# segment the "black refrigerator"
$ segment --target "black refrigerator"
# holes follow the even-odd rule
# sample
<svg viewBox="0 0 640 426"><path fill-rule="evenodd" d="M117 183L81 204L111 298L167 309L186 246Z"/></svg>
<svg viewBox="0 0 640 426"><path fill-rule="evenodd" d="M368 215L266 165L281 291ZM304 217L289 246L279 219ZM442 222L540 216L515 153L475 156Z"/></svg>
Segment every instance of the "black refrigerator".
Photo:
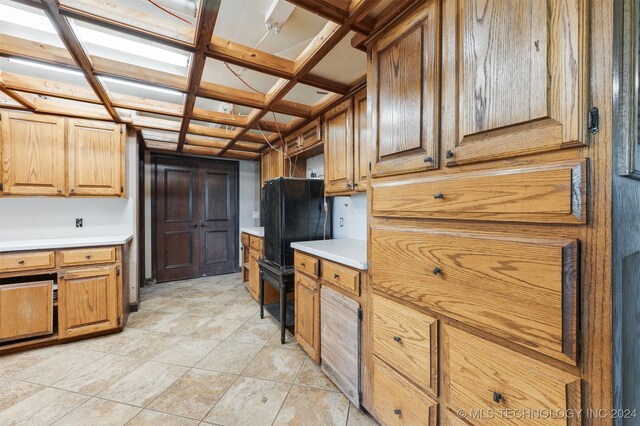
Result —
<svg viewBox="0 0 640 426"><path fill-rule="evenodd" d="M324 197L324 181L317 179L287 178L282 177L265 182L263 205L264 223L264 252L265 260L282 268L293 267L293 250L290 245L293 242L328 239L332 238L331 199Z"/></svg>

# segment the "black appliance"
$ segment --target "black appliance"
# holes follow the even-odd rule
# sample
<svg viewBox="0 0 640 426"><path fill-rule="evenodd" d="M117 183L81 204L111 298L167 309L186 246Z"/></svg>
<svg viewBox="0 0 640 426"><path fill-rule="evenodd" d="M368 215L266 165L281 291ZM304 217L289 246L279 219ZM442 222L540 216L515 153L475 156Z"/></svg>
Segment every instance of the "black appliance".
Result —
<svg viewBox="0 0 640 426"><path fill-rule="evenodd" d="M265 182L264 194L264 250L265 260L284 268L293 266L293 250L290 246L292 242L330 239L332 235L331 212L331 198L326 198L327 207L325 212L324 181L317 179L287 178L282 177Z"/></svg>

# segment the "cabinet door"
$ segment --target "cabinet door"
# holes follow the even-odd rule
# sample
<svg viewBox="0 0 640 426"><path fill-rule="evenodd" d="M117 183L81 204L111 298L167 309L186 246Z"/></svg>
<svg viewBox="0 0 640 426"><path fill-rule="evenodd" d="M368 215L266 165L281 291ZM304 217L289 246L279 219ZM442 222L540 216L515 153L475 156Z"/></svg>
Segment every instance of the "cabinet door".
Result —
<svg viewBox="0 0 640 426"><path fill-rule="evenodd" d="M270 167L270 162L271 158L270 153L268 150L267 152L262 154L261 159L261 178L262 186L264 186L265 182L269 179Z"/></svg>
<svg viewBox="0 0 640 426"><path fill-rule="evenodd" d="M269 179L273 179L284 176L284 154L282 145L278 145L276 149L272 149L270 152L271 157L270 164L270 168Z"/></svg>
<svg viewBox="0 0 640 426"><path fill-rule="evenodd" d="M446 0L443 11L443 99L444 127L442 133L445 144L447 166L518 156L582 145L587 141L586 126L587 103L589 99L587 5L582 0L488 0L478 1Z"/></svg>
<svg viewBox="0 0 640 426"><path fill-rule="evenodd" d="M353 109L352 98L348 99L324 114L325 138L324 152L325 174L325 190L326 194L334 194L347 193L353 191Z"/></svg>
<svg viewBox="0 0 640 426"><path fill-rule="evenodd" d="M0 342L17 339L49 334L53 333L53 281L43 281L0 286Z"/></svg>
<svg viewBox="0 0 640 426"><path fill-rule="evenodd" d="M260 254L259 251L251 249L249 252L249 283L248 287L250 295L256 300L259 300L259 266L257 262Z"/></svg>
<svg viewBox="0 0 640 426"><path fill-rule="evenodd" d="M318 282L299 273L296 273L295 280L295 331L296 339L302 348L306 351L316 364L320 364L320 287Z"/></svg>
<svg viewBox="0 0 640 426"><path fill-rule="evenodd" d="M66 167L64 119L59 117L4 111L2 115L2 165L3 174L2 181L4 194L19 195L44 195L48 196L65 195L65 173Z"/></svg>
<svg viewBox="0 0 640 426"><path fill-rule="evenodd" d="M70 195L109 196L119 196L124 194L124 145L125 137L123 125L110 123L84 120L70 119L68 130L69 170L69 188Z"/></svg>
<svg viewBox="0 0 640 426"><path fill-rule="evenodd" d="M440 64L439 1L429 0L390 30L371 47L368 74L368 88L371 98L372 166L372 175L377 176L419 171L438 168L439 112L439 82Z"/></svg>
<svg viewBox="0 0 640 426"><path fill-rule="evenodd" d="M354 163L354 186L356 191L366 191L368 182L369 170L369 152L370 148L369 139L369 134L367 122L367 93L365 88L354 95L354 117L355 139L354 154L355 158Z"/></svg>
<svg viewBox="0 0 640 426"><path fill-rule="evenodd" d="M72 337L116 328L118 324L117 318L118 316L117 265L82 269L68 271L59 277L58 284L58 311L59 333L60 337Z"/></svg>

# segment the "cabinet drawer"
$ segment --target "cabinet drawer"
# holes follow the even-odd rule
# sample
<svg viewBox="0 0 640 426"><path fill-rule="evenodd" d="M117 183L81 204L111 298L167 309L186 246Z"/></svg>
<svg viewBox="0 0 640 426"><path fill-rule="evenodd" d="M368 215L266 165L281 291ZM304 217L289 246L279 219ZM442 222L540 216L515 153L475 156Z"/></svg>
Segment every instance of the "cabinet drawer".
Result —
<svg viewBox="0 0 640 426"><path fill-rule="evenodd" d="M3 254L0 255L0 272L7 272L21 270L46 269L55 267L55 251L44 251L42 252L27 252Z"/></svg>
<svg viewBox="0 0 640 426"><path fill-rule="evenodd" d="M435 426L437 422L437 415L438 407L436 402L389 367L374 355L373 360L373 401L375 415L382 424L389 425L423 425Z"/></svg>
<svg viewBox="0 0 640 426"><path fill-rule="evenodd" d="M241 244L244 246L249 246L250 242L250 235L245 233L242 233L241 236Z"/></svg>
<svg viewBox="0 0 640 426"><path fill-rule="evenodd" d="M374 354L419 385L437 395L438 372L437 353L437 319L380 296L373 294L372 303L372 320L373 350Z"/></svg>
<svg viewBox="0 0 640 426"><path fill-rule="evenodd" d="M385 216L476 220L579 224L586 222L586 179L585 161L533 167L525 167L484 171L447 176L430 177L394 182L373 184L372 215Z"/></svg>
<svg viewBox="0 0 640 426"><path fill-rule="evenodd" d="M88 248L69 250L60 250L60 260L61 266L66 266L90 264L109 263L116 261L116 247L101 247L99 248Z"/></svg>
<svg viewBox="0 0 640 426"><path fill-rule="evenodd" d="M360 273L357 271L329 261L324 260L322 263L322 279L328 283L343 289L357 296L360 294Z"/></svg>
<svg viewBox="0 0 640 426"><path fill-rule="evenodd" d="M577 348L578 245L576 240L541 238L521 238L482 234L464 234L445 231L398 228L381 226L372 228L371 259L372 281L374 288L445 314L456 319L550 356L575 365Z"/></svg>
<svg viewBox="0 0 640 426"><path fill-rule="evenodd" d="M556 413L573 410L576 414L581 407L580 379L525 356L452 327L446 326L443 330L444 361L448 372L444 385L448 387L449 407L455 413L459 410L485 410L493 410L497 415L492 419L474 419L469 421L475 424L507 425L516 424L530 424L533 419L511 417L501 418L498 410L507 410L512 413L541 410ZM545 418L545 424L561 425L572 424L572 420ZM577 425L580 420L574 419Z"/></svg>
<svg viewBox="0 0 640 426"><path fill-rule="evenodd" d="M307 255L298 251L295 251L294 256L294 268L300 271L317 279L319 275L318 269L319 261L315 258Z"/></svg>
<svg viewBox="0 0 640 426"><path fill-rule="evenodd" d="M263 248L263 240L262 238L251 235L250 238L250 247L255 250L261 252Z"/></svg>

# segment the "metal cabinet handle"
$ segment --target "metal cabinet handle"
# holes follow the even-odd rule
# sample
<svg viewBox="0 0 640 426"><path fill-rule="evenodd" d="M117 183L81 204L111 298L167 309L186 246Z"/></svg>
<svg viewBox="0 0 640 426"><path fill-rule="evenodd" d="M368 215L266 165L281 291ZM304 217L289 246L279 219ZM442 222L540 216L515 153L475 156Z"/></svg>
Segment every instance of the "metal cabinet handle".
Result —
<svg viewBox="0 0 640 426"><path fill-rule="evenodd" d="M61 193L63 191L61 189L57 188L56 191L57 193Z"/></svg>
<svg viewBox="0 0 640 426"><path fill-rule="evenodd" d="M434 193L434 199L442 199L444 198L444 194L440 193L436 193L435 195Z"/></svg>
<svg viewBox="0 0 640 426"><path fill-rule="evenodd" d="M442 273L442 269L441 268L436 266L433 270L433 274L436 275L440 274Z"/></svg>
<svg viewBox="0 0 640 426"><path fill-rule="evenodd" d="M306 262L301 262L300 265L304 267L306 266L305 263Z"/></svg>
<svg viewBox="0 0 640 426"><path fill-rule="evenodd" d="M87 259L91 259L92 256L90 255L86 255L85 258Z"/></svg>
<svg viewBox="0 0 640 426"><path fill-rule="evenodd" d="M333 278L335 279L339 279L340 278L339 274L334 274Z"/></svg>
<svg viewBox="0 0 640 426"><path fill-rule="evenodd" d="M502 398L503 397L501 393L496 391L493 391L493 400L494 402L499 404Z"/></svg>
<svg viewBox="0 0 640 426"><path fill-rule="evenodd" d="M401 416L402 412L401 413L401 409L394 409L393 411L395 415L400 416Z"/></svg>
<svg viewBox="0 0 640 426"><path fill-rule="evenodd" d="M199 225L203 228L207 228L208 226L207 224L203 223L202 223Z"/></svg>
<svg viewBox="0 0 640 426"><path fill-rule="evenodd" d="M72 188L71 187L70 192L74 192L74 188Z"/></svg>
<svg viewBox="0 0 640 426"><path fill-rule="evenodd" d="M394 341L395 341L399 343L401 343L402 340L400 336L395 336L393 337Z"/></svg>
<svg viewBox="0 0 640 426"><path fill-rule="evenodd" d="M19 259L18 264L22 265L26 262L24 260L20 260Z"/></svg>

